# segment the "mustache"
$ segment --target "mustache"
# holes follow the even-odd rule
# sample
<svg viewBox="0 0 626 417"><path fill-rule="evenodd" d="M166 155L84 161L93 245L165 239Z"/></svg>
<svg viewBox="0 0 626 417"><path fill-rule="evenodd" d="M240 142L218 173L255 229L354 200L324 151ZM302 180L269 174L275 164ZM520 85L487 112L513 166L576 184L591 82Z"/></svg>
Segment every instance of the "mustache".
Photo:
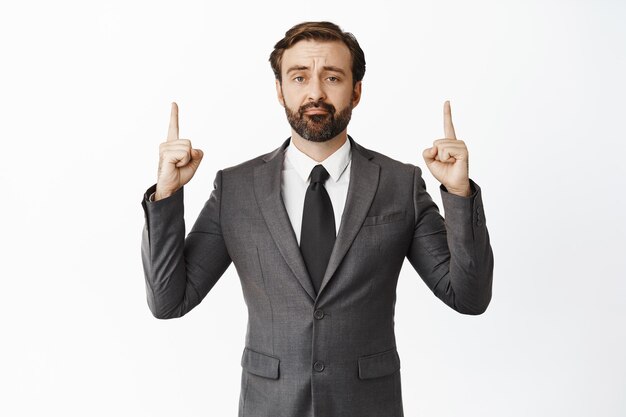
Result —
<svg viewBox="0 0 626 417"><path fill-rule="evenodd" d="M320 109L320 108L328 112L332 115L334 115L335 111L335 107L331 104L326 103L322 102L317 102L319 103L309 103L301 107L300 106L299 112L301 116L305 111L306 111L310 109Z"/></svg>

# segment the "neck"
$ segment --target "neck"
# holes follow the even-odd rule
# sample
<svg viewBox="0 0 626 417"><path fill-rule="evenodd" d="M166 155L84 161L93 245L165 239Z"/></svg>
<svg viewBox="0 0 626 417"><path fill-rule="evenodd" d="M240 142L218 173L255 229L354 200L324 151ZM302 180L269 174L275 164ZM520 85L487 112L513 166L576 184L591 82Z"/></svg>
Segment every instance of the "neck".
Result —
<svg viewBox="0 0 626 417"><path fill-rule="evenodd" d="M323 161L341 147L347 139L347 132L345 130L330 140L323 142L315 142L304 139L294 131L292 129L292 134L291 138L294 145L301 151L311 158L318 162Z"/></svg>

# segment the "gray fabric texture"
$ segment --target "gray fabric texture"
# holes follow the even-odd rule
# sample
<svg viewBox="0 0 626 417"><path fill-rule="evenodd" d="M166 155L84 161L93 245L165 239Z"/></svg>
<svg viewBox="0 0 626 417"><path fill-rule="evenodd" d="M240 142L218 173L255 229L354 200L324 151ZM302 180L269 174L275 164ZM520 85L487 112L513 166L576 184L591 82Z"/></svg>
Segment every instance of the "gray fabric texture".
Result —
<svg viewBox="0 0 626 417"><path fill-rule="evenodd" d="M459 313L474 315L484 313L491 299L493 259L479 185L470 180L473 193L468 197L455 196L440 186L446 221L427 192L420 167L398 161L359 145L349 136L352 147L352 168L346 203L336 240L320 290L316 297L280 193L280 177L285 149L290 139L273 151L237 165L219 170L214 181L214 188L189 233L185 236L184 207L184 187L169 197L158 201L148 201L156 183L145 192L142 201L145 217L141 248L148 305L154 317L165 319L181 317L198 305L232 263L238 274L248 312L248 326L241 359L242 366L239 417L403 417L399 350L396 345L394 323L397 280L405 257L435 296Z"/></svg>

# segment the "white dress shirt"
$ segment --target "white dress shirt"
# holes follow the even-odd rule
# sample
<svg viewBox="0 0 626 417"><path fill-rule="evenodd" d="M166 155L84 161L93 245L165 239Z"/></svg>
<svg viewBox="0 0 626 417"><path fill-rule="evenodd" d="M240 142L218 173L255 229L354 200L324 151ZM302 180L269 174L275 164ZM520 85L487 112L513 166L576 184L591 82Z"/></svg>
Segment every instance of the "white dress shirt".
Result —
<svg viewBox="0 0 626 417"><path fill-rule="evenodd" d="M305 197L306 191L310 183L310 173L315 165L322 164L330 175L324 185L328 193L332 203L335 220L335 232L337 233L339 228L346 200L350 176L351 156L351 148L350 141L346 138L345 143L331 155L321 162L316 161L301 151L294 145L292 139L284 152L284 161L281 176L281 192L284 204L297 239L299 245Z"/></svg>

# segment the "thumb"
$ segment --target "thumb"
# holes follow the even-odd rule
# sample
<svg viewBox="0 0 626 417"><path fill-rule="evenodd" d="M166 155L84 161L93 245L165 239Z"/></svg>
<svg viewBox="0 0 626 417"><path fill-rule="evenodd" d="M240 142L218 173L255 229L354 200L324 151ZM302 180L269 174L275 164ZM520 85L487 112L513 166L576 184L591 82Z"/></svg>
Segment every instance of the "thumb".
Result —
<svg viewBox="0 0 626 417"><path fill-rule="evenodd" d="M203 156L203 151L199 149L192 149L191 154L191 155L192 160L199 162L202 160Z"/></svg>
<svg viewBox="0 0 626 417"><path fill-rule="evenodd" d="M424 160L428 163L432 162L437 154L437 147L433 146L433 147L428 148L423 151L423 156Z"/></svg>
<svg viewBox="0 0 626 417"><path fill-rule="evenodd" d="M203 151L199 149L192 149L191 152L191 159L190 164L193 165L195 171L199 165L203 157Z"/></svg>

